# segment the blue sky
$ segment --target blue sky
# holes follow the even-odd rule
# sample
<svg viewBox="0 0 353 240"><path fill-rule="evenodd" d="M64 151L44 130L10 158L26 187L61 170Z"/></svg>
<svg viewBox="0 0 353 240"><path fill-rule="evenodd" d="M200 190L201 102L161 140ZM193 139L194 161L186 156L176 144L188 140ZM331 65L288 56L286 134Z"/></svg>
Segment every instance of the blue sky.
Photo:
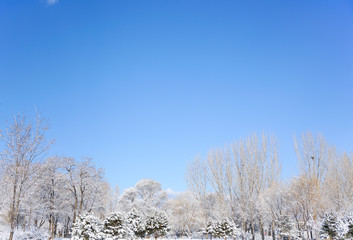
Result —
<svg viewBox="0 0 353 240"><path fill-rule="evenodd" d="M162 183L162 187L180 191L186 190L184 175L187 164L198 154L205 156L211 147L218 147L245 137L252 133L270 132L278 138L284 180L296 173L296 159L293 148L293 135L307 131L320 132L341 151L353 151L353 1L284 1L164 0L61 0L49 3L44 0L1 0L0 8L0 127L4 127L13 113L33 114L35 107L51 122L49 136L57 140L50 153L79 159L83 156L91 156L98 166L106 169L106 180L122 189L132 186L141 178L152 178Z"/></svg>

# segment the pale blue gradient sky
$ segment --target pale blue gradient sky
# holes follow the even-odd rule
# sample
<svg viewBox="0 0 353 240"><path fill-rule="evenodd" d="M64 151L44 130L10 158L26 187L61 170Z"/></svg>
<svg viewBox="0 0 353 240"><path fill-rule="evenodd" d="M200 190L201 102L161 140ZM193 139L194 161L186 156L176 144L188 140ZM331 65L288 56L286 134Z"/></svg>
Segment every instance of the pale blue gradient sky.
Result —
<svg viewBox="0 0 353 240"><path fill-rule="evenodd" d="M33 114L35 106L51 122L50 136L57 140L50 153L75 157L88 156L93 158L97 165L105 169L107 181L123 189L132 186L141 178L152 178L162 183L162 187L180 191L186 190L184 175L187 164L198 154L205 156L210 147L217 147L245 137L251 133L271 132L278 137L284 179L294 175L296 166L292 135L309 130L321 133L341 150L353 151L353 1L283 1L165 0L61 0L51 5L42 0L2 0L0 6L0 126L4 127L11 114L19 112Z"/></svg>

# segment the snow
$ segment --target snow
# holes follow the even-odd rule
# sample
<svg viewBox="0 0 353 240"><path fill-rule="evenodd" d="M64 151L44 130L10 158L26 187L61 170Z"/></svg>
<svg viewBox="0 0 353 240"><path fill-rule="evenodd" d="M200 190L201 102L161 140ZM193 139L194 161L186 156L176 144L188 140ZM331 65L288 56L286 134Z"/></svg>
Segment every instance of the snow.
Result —
<svg viewBox="0 0 353 240"><path fill-rule="evenodd" d="M37 239L36 240L48 239L49 235L48 236L47 231L32 229L24 231L21 229L16 229L15 233L14 234L14 240ZM10 231L8 227L1 226L0 229L0 240L4 240L9 238L9 235Z"/></svg>

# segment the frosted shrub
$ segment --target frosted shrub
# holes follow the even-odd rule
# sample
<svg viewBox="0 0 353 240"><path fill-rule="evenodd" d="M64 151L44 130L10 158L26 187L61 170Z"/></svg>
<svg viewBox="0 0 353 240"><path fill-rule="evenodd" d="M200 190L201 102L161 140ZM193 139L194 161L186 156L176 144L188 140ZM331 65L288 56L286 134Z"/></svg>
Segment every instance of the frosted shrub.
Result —
<svg viewBox="0 0 353 240"><path fill-rule="evenodd" d="M145 227L147 236L154 236L156 240L158 237L162 237L166 235L169 230L168 222L167 217L165 213L160 211L156 211L147 217Z"/></svg>
<svg viewBox="0 0 353 240"><path fill-rule="evenodd" d="M353 213L351 212L347 212L343 214L342 213L343 217L339 217L337 213L326 213L323 217L322 219L321 236L322 239L330 239L334 240L347 239L353 239Z"/></svg>
<svg viewBox="0 0 353 240"><path fill-rule="evenodd" d="M104 233L106 236L106 238L117 240L116 239L128 238L132 238L134 234L133 233L130 229L126 223L126 221L123 215L119 213L113 213L105 219L104 224Z"/></svg>
<svg viewBox="0 0 353 240"><path fill-rule="evenodd" d="M144 238L146 234L145 225L142 219L142 213L134 208L127 214L126 221L128 226L134 234L135 236L140 238Z"/></svg>
<svg viewBox="0 0 353 240"><path fill-rule="evenodd" d="M275 221L277 233L280 237L281 238L287 237L288 238L294 238L296 234L293 234L294 223L293 223L287 215L282 215L284 216L281 216L277 219Z"/></svg>
<svg viewBox="0 0 353 240"><path fill-rule="evenodd" d="M214 238L223 238L225 239L230 238L234 238L241 235L241 230L235 226L232 222L225 218L224 217L221 221L217 220L209 222L206 229L202 230L203 234L211 235Z"/></svg>
<svg viewBox="0 0 353 240"><path fill-rule="evenodd" d="M93 215L89 213L85 213L87 214L80 215L74 224L73 228L72 229L72 240L102 240L107 238L103 232L103 225L101 221Z"/></svg>

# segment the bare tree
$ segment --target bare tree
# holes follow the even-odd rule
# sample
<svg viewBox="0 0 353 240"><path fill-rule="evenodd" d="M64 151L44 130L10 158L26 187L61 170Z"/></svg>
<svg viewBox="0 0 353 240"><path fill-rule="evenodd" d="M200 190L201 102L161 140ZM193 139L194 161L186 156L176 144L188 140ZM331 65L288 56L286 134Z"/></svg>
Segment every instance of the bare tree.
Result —
<svg viewBox="0 0 353 240"><path fill-rule="evenodd" d="M160 208L165 202L167 198L167 194L166 193L162 188L160 183L151 179L143 179L136 183L135 188L136 189L138 193L138 197L141 205L143 209L156 208Z"/></svg>
<svg viewBox="0 0 353 240"><path fill-rule="evenodd" d="M129 212L133 207L147 215L157 209L161 208L167 199L167 194L162 188L160 183L151 179L143 179L136 183L136 185L132 188L126 189L121 196L118 203L120 211Z"/></svg>
<svg viewBox="0 0 353 240"><path fill-rule="evenodd" d="M261 193L279 179L280 173L280 166L278 160L277 145L276 140L272 137L264 134L259 138L256 134L242 141L235 142L230 147L226 146L223 148L209 150L207 161L201 161L198 157L194 162L189 165L187 173L187 180L192 192L197 196L205 195L206 187L208 183L217 196L217 204L223 208L227 214L235 222L241 219L241 224L244 231L247 230L246 223L250 223L250 228L254 239L255 233L255 221L258 221L262 233L264 232L262 219L257 208L257 202ZM264 233L262 237L264 240Z"/></svg>
<svg viewBox="0 0 353 240"><path fill-rule="evenodd" d="M207 163L202 160L200 156L197 156L187 167L186 175L185 176L187 184L191 192L197 201L200 203L201 207L203 223L203 227L206 227L210 217L210 210L207 203L208 191L208 182Z"/></svg>
<svg viewBox="0 0 353 240"><path fill-rule="evenodd" d="M314 180L318 184L322 183L325 177L327 171L328 153L328 145L324 137L319 134L316 136L309 132L302 135L300 141L294 136L294 144L297 156L299 169L300 170L300 174L304 175L308 179Z"/></svg>
<svg viewBox="0 0 353 240"><path fill-rule="evenodd" d="M347 154L343 154L341 158L341 162L342 176L342 183L341 187L343 196L345 199L345 208L348 209L353 209L353 200L352 202L353 196L353 155L352 153L349 157Z"/></svg>
<svg viewBox="0 0 353 240"><path fill-rule="evenodd" d="M48 221L48 230L51 240L57 235L57 228L61 217L65 212L65 210L68 206L67 192L65 188L67 182L62 171L64 163L64 158L55 156L47 158L44 162L42 169L43 169L42 176L39 182L34 190L36 192L34 201L40 202L38 207L44 210L45 210L45 217Z"/></svg>
<svg viewBox="0 0 353 240"><path fill-rule="evenodd" d="M190 188L196 199L200 200L201 199L207 194L207 181L208 183L207 174L207 167L203 161L202 160L200 156L197 156L194 160L194 161L189 164L187 168L186 175L186 180L189 188Z"/></svg>
<svg viewBox="0 0 353 240"><path fill-rule="evenodd" d="M312 227L307 224L310 216L315 223L324 208L324 204L322 196L323 184L327 175L327 168L330 158L334 157L332 147L327 144L325 138L319 134L315 136L309 132L302 135L301 139L294 138L294 144L296 152L300 174L300 181L297 181L298 189L301 193L300 198L304 201L306 205L303 205L302 212L304 226L310 238L314 238Z"/></svg>
<svg viewBox="0 0 353 240"><path fill-rule="evenodd" d="M46 141L45 134L48 128L44 124L38 113L37 114L34 121L27 120L27 118L19 114L13 117L13 122L9 127L2 131L0 131L0 139L4 144L4 148L0 156L1 178L3 186L5 184L7 188L8 204L8 220L10 227L10 231L9 240L13 239L15 229L16 219L24 197L29 191L39 177L39 164L44 153L51 145L54 141Z"/></svg>
<svg viewBox="0 0 353 240"><path fill-rule="evenodd" d="M288 189L286 185L280 182L278 183L274 183L266 189L261 195L260 199L258 203L259 205L258 207L263 219L265 219L268 221L270 234L272 235L272 239L275 240L276 238L276 233L278 233L278 227L276 223L285 217L289 217L288 196Z"/></svg>
<svg viewBox="0 0 353 240"><path fill-rule="evenodd" d="M72 215L72 220L73 224L76 220L76 217L84 211L90 212L94 210L98 210L101 211L101 209L97 209L104 205L102 197L106 196L106 192L110 189L103 185L107 184L103 180L104 173L102 169L97 169L91 159L87 158L82 162L78 162L73 158L66 158L64 162L64 172L68 183L67 185L67 189L70 193L70 195L73 217Z"/></svg>
<svg viewBox="0 0 353 240"><path fill-rule="evenodd" d="M169 211L170 221L174 232L178 237L187 236L191 236L191 233L200 229L200 222L202 225L202 216L201 207L199 203L195 198L192 193L188 191L181 193L175 198L168 200L166 204L166 209L168 213Z"/></svg>
<svg viewBox="0 0 353 240"><path fill-rule="evenodd" d="M327 172L322 186L323 192L323 201L325 205L325 210L334 211L334 212L345 211L349 210L352 206L353 192L353 164L352 157L349 157L346 153L340 154L336 153L336 151L332 150L329 153Z"/></svg>
<svg viewBox="0 0 353 240"><path fill-rule="evenodd" d="M233 148L234 161L236 165L236 197L239 203L240 210L243 228L245 230L244 221L248 221L250 224L250 229L254 240L255 228L255 222L258 221L259 226L262 239L264 239L264 223L258 208L257 208L259 199L263 192L279 180L281 169L278 158L277 142L274 136L262 134L261 137L253 135L245 140L234 144L232 150Z"/></svg>
<svg viewBox="0 0 353 240"><path fill-rule="evenodd" d="M321 202L319 201L321 194L316 186L311 183L311 181L304 176L300 176L300 177L292 179L290 186L289 192L289 196L291 200L290 207L298 229L301 238L305 238L305 232L308 239L313 239L313 221L316 222L314 217L317 212Z"/></svg>

